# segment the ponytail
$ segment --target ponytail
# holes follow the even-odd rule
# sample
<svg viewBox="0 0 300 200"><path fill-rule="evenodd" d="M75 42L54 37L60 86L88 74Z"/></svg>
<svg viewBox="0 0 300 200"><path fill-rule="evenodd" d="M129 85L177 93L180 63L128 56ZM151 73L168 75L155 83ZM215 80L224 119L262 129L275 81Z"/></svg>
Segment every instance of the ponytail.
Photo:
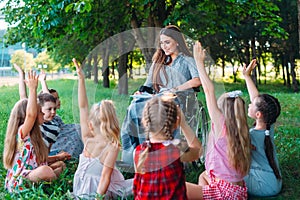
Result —
<svg viewBox="0 0 300 200"><path fill-rule="evenodd" d="M270 125L271 124L267 123L267 127L265 133L265 137L264 141L265 147L265 151L269 164L273 170L274 173L277 179L281 179L281 176L278 168L275 162L274 156L273 152L274 152L273 144L272 144L269 132L270 130Z"/></svg>
<svg viewBox="0 0 300 200"><path fill-rule="evenodd" d="M281 179L281 177L277 164L275 163L274 154L274 149L273 144L270 137L270 128L271 124L275 123L281 111L281 107L279 102L278 99L270 95L266 94L260 94L257 98L256 104L257 110L261 112L263 115L263 119L266 124L265 139L264 138L265 151L270 167L272 168L275 175L277 179Z"/></svg>

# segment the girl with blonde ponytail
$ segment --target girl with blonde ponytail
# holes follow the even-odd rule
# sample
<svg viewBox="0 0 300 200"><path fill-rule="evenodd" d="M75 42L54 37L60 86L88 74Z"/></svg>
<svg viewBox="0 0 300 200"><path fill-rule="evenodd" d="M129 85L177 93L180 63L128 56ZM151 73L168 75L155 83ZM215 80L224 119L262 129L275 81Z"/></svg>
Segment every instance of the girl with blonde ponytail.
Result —
<svg viewBox="0 0 300 200"><path fill-rule="evenodd" d="M245 108L245 103L240 96L241 92L237 91L226 93L220 96L218 100L216 99L214 86L207 73L204 65L205 55L206 51L202 49L200 42L196 42L194 46L194 54L200 78L204 91L206 99L208 111L211 121L211 126L206 153L205 168L206 169L199 177L198 184L186 183L187 187L187 195L189 199L247 199L247 189L243 179L249 172L251 158L250 151L250 141L247 123L247 118Z"/></svg>
<svg viewBox="0 0 300 200"><path fill-rule="evenodd" d="M250 129L250 134L252 147L252 160L249 175L245 179L248 189L248 194L255 196L272 196L276 195L281 191L282 185L282 179L274 141L274 124L280 114L281 109L279 101L273 96L266 94L259 94L259 93L250 75L252 70L256 67L256 61L254 58L247 68L245 65L243 72L250 97L251 102L249 105L248 116L256 120L254 127Z"/></svg>
<svg viewBox="0 0 300 200"><path fill-rule="evenodd" d="M186 193L185 178L183 166L183 162L193 161L197 159L201 156L202 152L201 144L185 120L183 113L170 97L166 97L154 97L147 102L143 111L142 123L145 129L146 141L135 148L134 157L135 173L133 190L135 199L187 199ZM177 139L174 139L173 133L180 124L185 138L181 140Z"/></svg>
<svg viewBox="0 0 300 200"><path fill-rule="evenodd" d="M125 180L121 173L115 166L116 161L121 147L120 140L120 130L115 108L111 100L103 100L100 102L93 105L89 112L83 69L78 64L74 58L73 61L76 67L78 76L78 101L80 113L80 122L83 144L84 142L84 148L82 154L80 154L78 167L74 176L73 189L73 193L78 197L84 199L111 199L125 198L132 194L132 185L133 179Z"/></svg>

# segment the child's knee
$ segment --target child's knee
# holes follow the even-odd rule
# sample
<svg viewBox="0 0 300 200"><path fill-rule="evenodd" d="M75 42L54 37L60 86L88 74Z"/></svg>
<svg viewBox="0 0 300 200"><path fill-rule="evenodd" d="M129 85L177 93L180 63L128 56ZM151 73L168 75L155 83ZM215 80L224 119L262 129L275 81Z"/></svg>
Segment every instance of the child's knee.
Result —
<svg viewBox="0 0 300 200"><path fill-rule="evenodd" d="M51 181L56 179L57 177L52 168L46 165L44 165L37 168L30 173L27 178L32 181L34 182L43 181Z"/></svg>

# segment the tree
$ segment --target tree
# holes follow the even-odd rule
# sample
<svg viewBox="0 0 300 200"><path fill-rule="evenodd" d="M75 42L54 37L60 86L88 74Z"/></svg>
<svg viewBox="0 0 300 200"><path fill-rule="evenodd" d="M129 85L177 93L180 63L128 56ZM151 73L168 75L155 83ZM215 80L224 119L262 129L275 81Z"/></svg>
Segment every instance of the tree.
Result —
<svg viewBox="0 0 300 200"><path fill-rule="evenodd" d="M44 52L39 53L35 59L34 60L36 64L36 65L37 68L41 68L42 70L50 72L57 71L59 69L60 65L59 65L53 61L52 57L51 59L50 57L47 53L47 51L42 51Z"/></svg>
<svg viewBox="0 0 300 200"><path fill-rule="evenodd" d="M35 67L36 65L33 58L33 54L27 52L23 50L16 50L13 54L11 58L11 63L14 64L14 63L18 65L25 71L27 71Z"/></svg>

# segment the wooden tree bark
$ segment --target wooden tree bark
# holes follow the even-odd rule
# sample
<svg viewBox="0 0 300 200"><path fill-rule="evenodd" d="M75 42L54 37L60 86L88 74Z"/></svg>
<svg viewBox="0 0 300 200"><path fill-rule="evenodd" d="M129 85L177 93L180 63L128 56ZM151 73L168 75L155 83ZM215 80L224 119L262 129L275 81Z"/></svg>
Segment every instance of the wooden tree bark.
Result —
<svg viewBox="0 0 300 200"><path fill-rule="evenodd" d="M119 55L120 55L118 60L119 60L118 70L119 78L118 90L118 94L122 94L127 95L128 93L128 83L127 66L127 59L128 53L124 53L124 40L122 36L124 35L120 34L118 36L118 45Z"/></svg>
<svg viewBox="0 0 300 200"><path fill-rule="evenodd" d="M294 53L290 53L290 61L291 67L290 65L291 72L290 72L292 80L292 87L294 92L298 92L299 91L298 82L296 78L295 68L295 64Z"/></svg>
<svg viewBox="0 0 300 200"><path fill-rule="evenodd" d="M108 88L110 87L109 74L110 74L109 71L109 58L110 50L109 52L110 48L110 40L106 40L104 46L107 48L105 48L101 51L102 53L103 65L102 70L103 82L103 86L104 88Z"/></svg>
<svg viewBox="0 0 300 200"><path fill-rule="evenodd" d="M93 67L94 79L94 83L97 84L98 84L99 80L98 79L98 68L99 60L98 55L99 54L95 53L93 55Z"/></svg>

